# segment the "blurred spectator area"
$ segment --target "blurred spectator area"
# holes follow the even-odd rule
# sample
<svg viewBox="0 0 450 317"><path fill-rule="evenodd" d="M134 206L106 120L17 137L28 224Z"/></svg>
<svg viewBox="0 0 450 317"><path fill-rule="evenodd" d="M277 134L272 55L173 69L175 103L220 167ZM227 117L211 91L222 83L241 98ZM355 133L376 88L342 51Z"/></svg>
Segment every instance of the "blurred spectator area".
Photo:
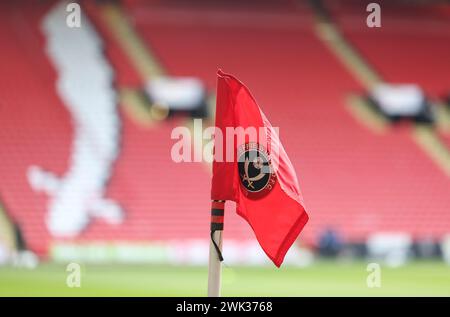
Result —
<svg viewBox="0 0 450 317"><path fill-rule="evenodd" d="M120 123L117 156L111 166L110 175L104 185L104 196L119 204L125 215L120 223L112 224L101 218L91 218L82 231L69 239L52 236L46 223L51 202L48 194L31 189L27 174L30 165L38 165L62 178L70 168L75 133L74 119L57 90L58 71L49 57L42 21L56 1L17 1L0 3L0 70L0 197L6 212L19 222L27 246L41 256L49 255L55 243L123 242L208 240L210 167L205 163L175 164L170 157L172 128L180 125L191 126L190 115L171 116L163 120L154 120L142 94L146 85L159 76L192 76L201 79L213 99L218 67L235 75L249 87L274 126L279 126L281 139L296 169L311 220L299 238L307 244L316 245L320 233L327 228L335 228L344 242L359 242L376 232L406 232L415 239L423 237L438 239L450 231L450 176L449 172L450 133L441 112L450 91L450 9L439 3L381 1L383 27L370 29L365 25L367 1L322 1L322 7L326 12L332 29L342 35L342 41L354 51L378 80L391 83L411 83L419 85L430 99L438 116L438 123L426 126L424 131L414 122L406 121L376 130L349 109L349 97L366 95L369 88L350 63L346 63L320 33L320 11L308 1L152 1L128 0L124 1L82 1L83 16L91 22L102 43L105 61L112 67L114 74L112 86L117 94L117 113ZM226 211L225 240L246 241L253 238L247 224L234 213L234 207L230 203ZM88 83L91 77L89 68L79 64Z"/></svg>

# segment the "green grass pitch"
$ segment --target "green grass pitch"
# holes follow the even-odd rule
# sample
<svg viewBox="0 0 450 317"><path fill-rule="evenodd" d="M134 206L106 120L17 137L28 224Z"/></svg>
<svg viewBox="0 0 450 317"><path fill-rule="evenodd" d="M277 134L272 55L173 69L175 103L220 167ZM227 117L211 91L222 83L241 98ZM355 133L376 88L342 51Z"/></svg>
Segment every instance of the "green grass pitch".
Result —
<svg viewBox="0 0 450 317"><path fill-rule="evenodd" d="M414 262L398 268L381 267L381 288L368 288L366 282L368 274L365 262L318 262L307 268L285 267L278 269L274 267L223 267L222 296L450 296L450 267L441 262ZM85 264L81 266L81 288L69 288L66 284L67 273L65 265L49 264L41 264L38 268L31 270L6 267L0 267L0 296L205 296L207 281L207 267L137 265L101 265Z"/></svg>

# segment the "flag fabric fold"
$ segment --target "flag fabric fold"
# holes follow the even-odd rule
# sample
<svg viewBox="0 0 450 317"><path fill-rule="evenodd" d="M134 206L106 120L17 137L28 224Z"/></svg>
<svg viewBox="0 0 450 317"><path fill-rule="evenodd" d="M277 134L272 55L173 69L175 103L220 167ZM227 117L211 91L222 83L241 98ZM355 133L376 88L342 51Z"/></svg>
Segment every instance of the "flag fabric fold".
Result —
<svg viewBox="0 0 450 317"><path fill-rule="evenodd" d="M211 196L211 200L230 200L236 202L236 212L246 220L252 228L259 243L264 251L277 267L281 265L288 250L295 241L309 219L304 207L303 200L294 168L281 143L277 131L271 125L246 86L233 76L219 70L218 74L215 130L220 130L221 140L215 133L214 157Z"/></svg>

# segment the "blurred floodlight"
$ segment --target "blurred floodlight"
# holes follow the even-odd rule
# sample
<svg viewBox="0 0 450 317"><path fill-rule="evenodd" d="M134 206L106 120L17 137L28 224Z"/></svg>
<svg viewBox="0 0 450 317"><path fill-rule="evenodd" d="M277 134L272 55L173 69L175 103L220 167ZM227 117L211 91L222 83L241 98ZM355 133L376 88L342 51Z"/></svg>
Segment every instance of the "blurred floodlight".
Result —
<svg viewBox="0 0 450 317"><path fill-rule="evenodd" d="M146 87L146 92L153 103L166 107L172 110L184 111L193 110L203 103L205 96L205 89L202 81L194 77L160 77L150 80Z"/></svg>
<svg viewBox="0 0 450 317"><path fill-rule="evenodd" d="M380 84L375 87L371 93L371 96L376 103L381 109L385 113L389 116L406 116L413 117L419 115L423 110L425 97L423 92L420 87L414 84L403 84L399 85L385 84Z"/></svg>

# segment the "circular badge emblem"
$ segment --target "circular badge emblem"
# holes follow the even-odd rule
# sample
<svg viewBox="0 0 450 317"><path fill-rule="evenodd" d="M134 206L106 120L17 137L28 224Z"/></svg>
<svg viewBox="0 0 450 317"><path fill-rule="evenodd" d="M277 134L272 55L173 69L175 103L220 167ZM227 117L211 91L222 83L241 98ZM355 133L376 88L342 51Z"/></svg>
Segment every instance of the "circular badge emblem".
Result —
<svg viewBox="0 0 450 317"><path fill-rule="evenodd" d="M268 193L273 187L276 181L276 175L272 168L269 154L266 151L263 146L256 143L248 143L241 146L238 152L238 168L241 185L244 189L244 191L248 197L258 198Z"/></svg>

